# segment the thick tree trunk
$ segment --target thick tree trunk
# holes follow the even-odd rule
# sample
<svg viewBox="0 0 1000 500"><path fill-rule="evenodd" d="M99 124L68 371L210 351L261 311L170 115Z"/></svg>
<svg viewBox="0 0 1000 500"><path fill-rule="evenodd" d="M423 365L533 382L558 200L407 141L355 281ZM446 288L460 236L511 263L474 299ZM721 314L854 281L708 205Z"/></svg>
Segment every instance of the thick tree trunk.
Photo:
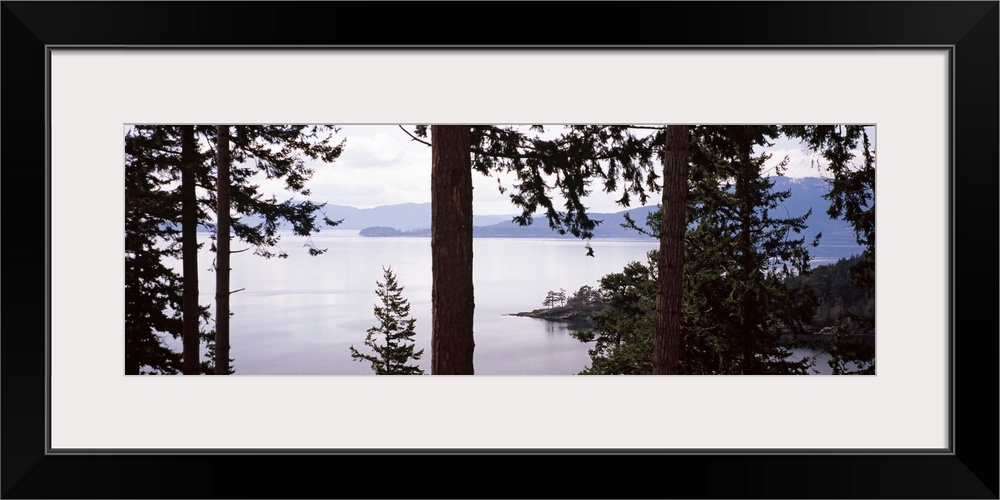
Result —
<svg viewBox="0 0 1000 500"><path fill-rule="evenodd" d="M229 327L230 311L229 303L230 291L230 175L229 126L217 126L217 168L218 172L217 189L217 220L216 314L215 373L219 375L228 375L230 343Z"/></svg>
<svg viewBox="0 0 1000 500"><path fill-rule="evenodd" d="M195 188L197 164L197 156L193 125L185 125L180 128L182 149L181 156L182 169L181 179L183 288L182 310L183 322L182 336L183 340L183 374L188 375L197 375L200 371L200 339L199 318L200 314L198 301L199 291L197 255L198 251L197 234L197 201Z"/></svg>
<svg viewBox="0 0 1000 500"><path fill-rule="evenodd" d="M474 305L473 286L472 193L471 149L470 126L436 126L431 127L432 141L432 344L432 375L463 374L472 376L474 347L473 330Z"/></svg>
<svg viewBox="0 0 1000 500"><path fill-rule="evenodd" d="M752 130L748 127L740 127L736 137L739 142L739 168L735 184L735 195L737 199L740 227L738 238L740 252L737 259L739 273L746 284L751 283L757 270L753 253L752 220L759 200L752 183L760 177L760 173L752 162L753 146L751 139ZM761 321L760 312L749 293L741 293L739 297L741 348L740 374L756 374L758 370L755 358L757 328Z"/></svg>
<svg viewBox="0 0 1000 500"><path fill-rule="evenodd" d="M654 338L653 373L665 375L679 374L679 366L683 260L686 225L686 206L689 138L688 126L672 125L666 127L666 140L663 158L663 180L661 233L658 266L658 289L656 299L656 312Z"/></svg>

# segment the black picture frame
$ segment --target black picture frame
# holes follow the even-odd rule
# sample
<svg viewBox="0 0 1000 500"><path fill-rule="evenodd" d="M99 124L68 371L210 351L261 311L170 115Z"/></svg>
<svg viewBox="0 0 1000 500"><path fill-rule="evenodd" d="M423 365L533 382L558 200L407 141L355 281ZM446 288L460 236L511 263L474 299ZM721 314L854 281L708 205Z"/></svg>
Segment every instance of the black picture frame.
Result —
<svg viewBox="0 0 1000 500"><path fill-rule="evenodd" d="M251 2L4 2L2 8L2 109L3 221L9 244L2 246L9 277L18 280L3 293L2 378L2 497L7 498L373 497L491 497L890 498L998 498L997 305L998 152L1000 9L998 2L696 2L527 4ZM952 79L952 277L952 446L948 453L910 454L732 454L412 453L345 455L317 454L48 454L46 438L47 265L50 248L40 248L42 228L47 228L47 46L164 46L412 46L561 46L924 47L950 47ZM156 419L155 425L170 425L169 414L145 416ZM27 278L9 270L28 270Z"/></svg>

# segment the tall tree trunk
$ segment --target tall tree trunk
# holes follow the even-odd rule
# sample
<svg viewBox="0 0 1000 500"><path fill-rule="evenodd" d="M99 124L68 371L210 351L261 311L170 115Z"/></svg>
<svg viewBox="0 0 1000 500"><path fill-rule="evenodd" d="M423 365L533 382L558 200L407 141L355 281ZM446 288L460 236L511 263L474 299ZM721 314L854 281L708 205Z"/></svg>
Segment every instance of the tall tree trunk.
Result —
<svg viewBox="0 0 1000 500"><path fill-rule="evenodd" d="M472 375L474 346L473 331L474 304L473 285L472 194L472 177L470 151L471 143L470 126L436 125L431 127L432 141L432 349L432 375L462 374Z"/></svg>
<svg viewBox="0 0 1000 500"><path fill-rule="evenodd" d="M755 261L753 248L752 225L754 212L759 201L752 183L760 177L760 173L752 162L753 146L751 137L752 129L748 126L739 128L736 137L739 142L739 168L735 184L735 195L737 200L740 226L738 240L739 249L737 271L748 288L754 279L757 267ZM741 349L741 374L756 374L758 370L755 357L757 329L761 321L760 312L750 293L740 293L739 298Z"/></svg>
<svg viewBox="0 0 1000 500"><path fill-rule="evenodd" d="M199 318L200 314L198 301L199 291L197 255L198 250L197 235L197 202L195 185L196 181L196 172L198 168L196 147L193 124L180 127L182 151L181 155L182 171L181 178L183 289L182 309L183 323L182 335L183 341L183 374L188 375L197 375L200 371L200 339Z"/></svg>
<svg viewBox="0 0 1000 500"><path fill-rule="evenodd" d="M217 189L217 220L216 317L215 372L218 375L228 375L230 343L229 327L230 309L229 305L230 259L230 172L229 127L219 125L217 129L217 168L218 172Z"/></svg>
<svg viewBox="0 0 1000 500"><path fill-rule="evenodd" d="M686 227L686 207L689 137L688 126L680 125L666 126L665 148L663 158L663 181L661 231L658 266L658 289L656 297L656 311L654 339L653 373L664 375L679 374L680 337L684 243Z"/></svg>

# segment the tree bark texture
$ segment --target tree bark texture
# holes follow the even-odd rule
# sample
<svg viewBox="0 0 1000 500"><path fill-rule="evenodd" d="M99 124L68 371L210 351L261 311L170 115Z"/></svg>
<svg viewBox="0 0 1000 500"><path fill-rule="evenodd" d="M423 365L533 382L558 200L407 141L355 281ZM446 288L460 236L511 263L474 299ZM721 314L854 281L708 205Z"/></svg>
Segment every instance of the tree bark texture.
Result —
<svg viewBox="0 0 1000 500"><path fill-rule="evenodd" d="M472 202L471 138L469 126L451 125L435 125L431 127L432 153L432 345L432 375L472 375L474 346L473 329L474 308L473 273Z"/></svg>
<svg viewBox="0 0 1000 500"><path fill-rule="evenodd" d="M656 313L654 335L653 373L663 375L679 374L680 336L684 247L684 240L686 228L686 207L689 137L689 126L679 125L666 126L665 147L663 157L663 179L661 233L658 266L658 289L656 299Z"/></svg>
<svg viewBox="0 0 1000 500"><path fill-rule="evenodd" d="M199 292L198 270L197 213L196 183L197 155L193 124L180 127L181 137L181 202L183 282L182 310L183 324L182 332L183 346L183 374L188 375L197 375L200 371L200 337L199 319L200 313L198 300Z"/></svg>
<svg viewBox="0 0 1000 500"><path fill-rule="evenodd" d="M229 146L229 127L219 125L217 129L217 169L218 173L217 188L217 219L216 316L215 371L216 375L229 375L230 334L229 330L230 308L229 304L230 292L230 155Z"/></svg>
<svg viewBox="0 0 1000 500"><path fill-rule="evenodd" d="M759 201L758 195L752 185L753 180L759 180L760 172L752 162L753 146L750 127L740 127L736 135L739 145L739 169L735 181L735 195L737 199L740 227L738 239L740 249L737 259L739 277L749 286L752 281L757 268L755 260L752 227L754 212ZM755 356L757 328L762 322L761 312L750 293L739 293L738 298L740 315L741 355L740 374L757 374L758 370Z"/></svg>

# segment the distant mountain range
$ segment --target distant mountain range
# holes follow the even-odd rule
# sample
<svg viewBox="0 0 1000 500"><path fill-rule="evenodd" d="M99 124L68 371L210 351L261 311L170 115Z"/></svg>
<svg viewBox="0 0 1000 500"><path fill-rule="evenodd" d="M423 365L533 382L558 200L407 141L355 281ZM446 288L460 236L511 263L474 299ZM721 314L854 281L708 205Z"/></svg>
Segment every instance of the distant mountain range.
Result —
<svg viewBox="0 0 1000 500"><path fill-rule="evenodd" d="M332 220L344 220L336 229L362 229L374 226L388 226L403 230L409 230L429 228L431 221L431 203L406 203L401 204L381 206L365 209L336 205L326 205L322 211ZM487 215L483 216L474 216L473 225L478 226L489 225L508 220L513 216L506 215Z"/></svg>
<svg viewBox="0 0 1000 500"><path fill-rule="evenodd" d="M431 203L409 203L381 206L365 209L346 206L328 204L320 211L316 213L318 217L325 216L334 221L343 220L335 229L358 230L375 226L389 226L405 231L429 228L431 224ZM474 215L473 224L477 226L485 226L511 220L514 215ZM249 224L258 224L263 220L255 216L245 216L240 220ZM278 228L287 230L292 228L289 223L281 223ZM206 231L202 227L199 231Z"/></svg>
<svg viewBox="0 0 1000 500"><path fill-rule="evenodd" d="M373 236L420 236L429 235L431 203L384 206L363 210L346 207L332 207L328 205L325 211L332 219L345 219L338 229L359 229L372 228L367 233ZM811 208L813 212L807 220L808 229L804 234L811 239L818 232L835 239L849 238L854 241L853 229L844 220L831 220L826 213L829 202L822 197L830 189L822 178L791 179L784 177L771 177L776 191L791 190L791 196L771 214L775 217L797 217L803 215ZM489 216L474 216L475 235L482 237L559 237L550 229L544 216L537 216L530 226L521 226L512 221L514 215L493 215ZM594 232L595 238L645 238L645 236L620 226L625 222L624 214L628 213L637 223L643 224L648 214L656 210L656 205L619 211L614 213L589 213L592 219L602 221Z"/></svg>
<svg viewBox="0 0 1000 500"><path fill-rule="evenodd" d="M841 220L831 220L826 212L830 203L822 197L830 188L822 178L801 178L771 177L775 190L791 190L791 196L771 214L775 217L797 217L803 215L812 207L812 214L807 220L808 228L803 234L809 242L817 233L822 232L820 247L811 252L814 256L834 259L860 253L851 225ZM365 209L327 204L321 212L331 220L344 220L336 229L359 230L363 236L384 237L430 237L431 203L406 203ZM544 215L536 217L530 226L521 226L512 221L514 215L475 215L473 219L474 237L494 237L573 238L569 235L561 236L550 228ZM644 224L648 213L657 210L656 206L625 209L614 213L591 213L590 218L601 222L594 231L594 239L611 238L648 239L648 237L622 227L627 212L639 225Z"/></svg>

